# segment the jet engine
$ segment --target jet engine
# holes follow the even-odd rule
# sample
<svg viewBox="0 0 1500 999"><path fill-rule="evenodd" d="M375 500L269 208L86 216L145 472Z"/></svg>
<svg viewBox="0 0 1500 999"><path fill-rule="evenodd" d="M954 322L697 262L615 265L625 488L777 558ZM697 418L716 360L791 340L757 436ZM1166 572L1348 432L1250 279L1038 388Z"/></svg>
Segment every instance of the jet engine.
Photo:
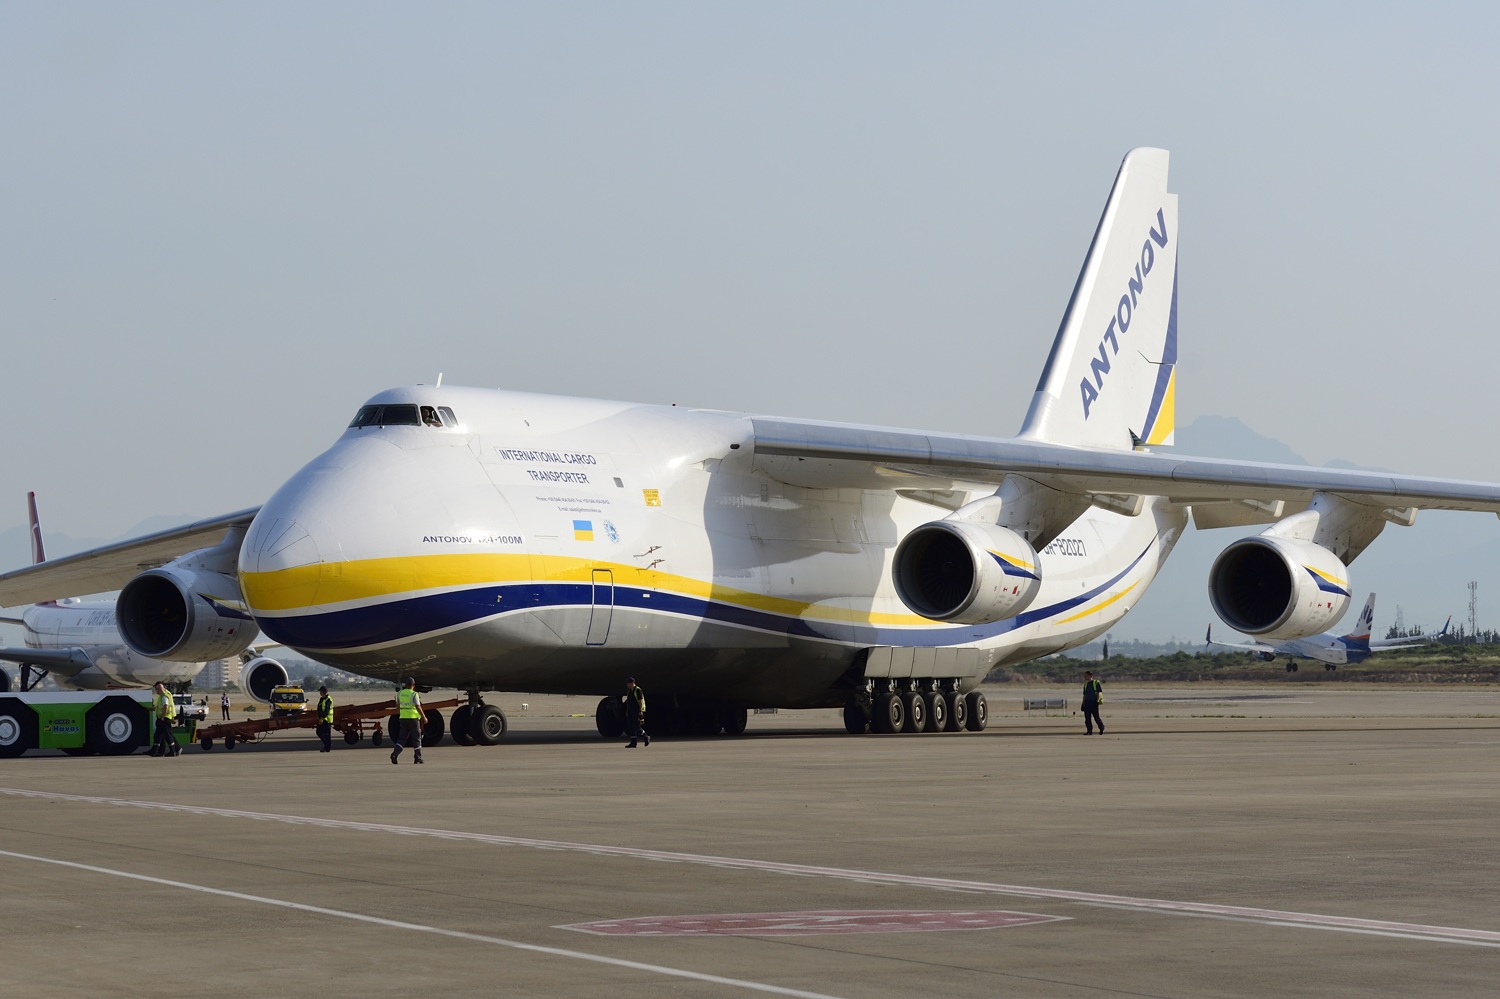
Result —
<svg viewBox="0 0 1500 999"><path fill-rule="evenodd" d="M1306 637L1329 629L1345 614L1350 598L1347 566L1328 550L1314 543L1263 534L1233 542L1218 556L1210 570L1208 588L1213 609L1227 625L1240 632L1267 640L1284 640Z"/></svg>
<svg viewBox="0 0 1500 999"><path fill-rule="evenodd" d="M236 578L224 574L168 565L138 574L122 589L116 604L116 619L121 638L131 650L145 657L160 660L202 662L237 655L251 645L259 632L254 620L245 612L243 598Z"/></svg>
<svg viewBox="0 0 1500 999"><path fill-rule="evenodd" d="M246 697L263 704L269 703L271 691L276 687L288 684L290 680L289 674L284 666L276 660L263 656L252 659L241 667L239 675L239 687Z"/></svg>
<svg viewBox="0 0 1500 999"><path fill-rule="evenodd" d="M910 532L896 548L893 565L894 585L903 603L915 613L930 619L966 624L979 624L1002 620L1024 610L1035 597L1041 585L1037 555L1033 547L1019 534L997 525L970 521L942 520L923 525Z"/></svg>

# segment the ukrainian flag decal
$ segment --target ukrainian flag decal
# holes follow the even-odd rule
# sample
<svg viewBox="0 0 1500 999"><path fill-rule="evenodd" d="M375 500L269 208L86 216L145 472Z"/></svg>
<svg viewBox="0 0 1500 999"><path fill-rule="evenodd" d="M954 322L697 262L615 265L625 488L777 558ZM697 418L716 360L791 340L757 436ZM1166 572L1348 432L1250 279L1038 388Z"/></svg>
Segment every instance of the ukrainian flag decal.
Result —
<svg viewBox="0 0 1500 999"><path fill-rule="evenodd" d="M594 540L592 520L573 520L574 539L581 541L590 541Z"/></svg>

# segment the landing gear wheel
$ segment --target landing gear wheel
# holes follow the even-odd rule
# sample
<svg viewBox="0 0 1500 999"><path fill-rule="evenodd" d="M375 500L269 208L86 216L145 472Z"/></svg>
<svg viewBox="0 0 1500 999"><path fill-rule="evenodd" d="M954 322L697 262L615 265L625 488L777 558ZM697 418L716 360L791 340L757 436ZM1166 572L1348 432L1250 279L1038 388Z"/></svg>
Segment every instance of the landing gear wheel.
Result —
<svg viewBox="0 0 1500 999"><path fill-rule="evenodd" d="M387 730L390 738L393 744L400 743L401 739L400 719L398 714L391 714L387 720Z"/></svg>
<svg viewBox="0 0 1500 999"><path fill-rule="evenodd" d="M845 727L847 733L855 735L867 733L871 726L871 721L869 713L866 708L857 698L852 697L846 700L843 710L843 719Z"/></svg>
<svg viewBox="0 0 1500 999"><path fill-rule="evenodd" d="M905 731L912 733L920 733L925 730L927 721L926 703L923 694L910 692L901 695L901 700L906 711L907 717Z"/></svg>
<svg viewBox="0 0 1500 999"><path fill-rule="evenodd" d="M476 744L471 730L472 706L466 704L456 707L449 719L449 731L456 744L463 746L472 746Z"/></svg>
<svg viewBox="0 0 1500 999"><path fill-rule="evenodd" d="M948 718L947 703L945 696L940 692L929 692L923 695L928 717L928 728L934 732L943 732L947 727Z"/></svg>
<svg viewBox="0 0 1500 999"><path fill-rule="evenodd" d="M906 708L899 694L885 693L876 698L872 727L875 732L885 734L900 733L906 725Z"/></svg>
<svg viewBox="0 0 1500 999"><path fill-rule="evenodd" d="M722 728L726 735L735 736L741 735L746 731L748 720L748 709L743 706L730 706L721 709Z"/></svg>
<svg viewBox="0 0 1500 999"><path fill-rule="evenodd" d="M357 745L361 740L362 736L360 732L351 728L343 733L343 739L347 745Z"/></svg>
<svg viewBox="0 0 1500 999"><path fill-rule="evenodd" d="M503 739L508 729L507 719L501 709L494 705L485 705L471 715L471 732L479 745L490 746L499 744Z"/></svg>
<svg viewBox="0 0 1500 999"><path fill-rule="evenodd" d="M618 698L612 697L603 697L597 706L595 716L597 730L603 739L619 739L624 733L624 724L623 711Z"/></svg>
<svg viewBox="0 0 1500 999"><path fill-rule="evenodd" d="M983 693L976 690L967 694L968 716L966 726L968 730L974 732L983 731L987 725L987 702Z"/></svg>
<svg viewBox="0 0 1500 999"><path fill-rule="evenodd" d="M443 717L437 709L425 709L424 714L424 722L421 733L420 742L421 747L431 747L441 744L445 731L445 722Z"/></svg>
<svg viewBox="0 0 1500 999"><path fill-rule="evenodd" d="M959 732L966 729L968 717L968 705L967 698L961 693L954 691L945 694L943 699L947 702L948 712L948 719L947 730L951 732Z"/></svg>
<svg viewBox="0 0 1500 999"><path fill-rule="evenodd" d="M1288 662L1286 668L1286 672L1290 673L1299 671L1296 662Z"/></svg>

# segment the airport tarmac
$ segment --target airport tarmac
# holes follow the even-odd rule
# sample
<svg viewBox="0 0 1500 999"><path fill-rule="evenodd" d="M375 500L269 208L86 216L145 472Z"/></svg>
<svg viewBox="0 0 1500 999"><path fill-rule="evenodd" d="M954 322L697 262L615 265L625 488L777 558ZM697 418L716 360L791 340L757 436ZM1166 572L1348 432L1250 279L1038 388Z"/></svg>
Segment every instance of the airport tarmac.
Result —
<svg viewBox="0 0 1500 999"><path fill-rule="evenodd" d="M366 743L320 755L309 731L286 732L232 751L189 749L179 759L71 757L49 751L0 763L0 995L508 995L536 997L787 996L1324 996L1493 995L1500 955L1500 688L1298 684L1230 687L1209 684L1106 686L1105 736L1086 737L1073 713L1022 710L1025 697L1078 698L1074 688L988 687L992 725L985 733L847 737L835 711L752 715L745 737L666 740L630 751L593 733L593 699L500 694L512 726L506 744L493 748L430 747L420 768Z"/></svg>

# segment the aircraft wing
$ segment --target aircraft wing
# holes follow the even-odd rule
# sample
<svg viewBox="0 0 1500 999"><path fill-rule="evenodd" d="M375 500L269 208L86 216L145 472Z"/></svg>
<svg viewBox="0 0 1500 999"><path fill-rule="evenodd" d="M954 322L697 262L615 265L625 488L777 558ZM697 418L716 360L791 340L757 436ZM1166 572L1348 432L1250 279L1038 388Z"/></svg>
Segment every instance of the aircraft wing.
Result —
<svg viewBox="0 0 1500 999"><path fill-rule="evenodd" d="M1205 636L1205 645L1213 647L1218 647L1245 652L1255 652L1275 655L1280 652L1278 647L1266 644L1253 642L1247 643L1226 643L1214 641L1211 636L1211 624Z"/></svg>
<svg viewBox="0 0 1500 999"><path fill-rule="evenodd" d="M93 663L84 651L78 648L60 649L37 649L21 647L22 648L0 648L0 660L18 663L24 663L66 676L71 676L93 666Z"/></svg>
<svg viewBox="0 0 1500 999"><path fill-rule="evenodd" d="M119 589L141 571L163 564L183 554L218 543L230 527L249 524L259 508L241 511L61 558L53 559L0 575L0 606L13 606Z"/></svg>
<svg viewBox="0 0 1500 999"><path fill-rule="evenodd" d="M1081 494L1160 495L1184 504L1232 500L1311 502L1317 492L1333 493L1366 506L1400 509L1417 508L1500 513L1500 484L1305 466L1270 464L1152 452L1080 448L1025 439L982 438L850 425L752 417L756 462L772 476L796 485L901 488L903 478L910 487L933 488L932 483L997 484L1008 474L1020 474L1064 492Z"/></svg>

